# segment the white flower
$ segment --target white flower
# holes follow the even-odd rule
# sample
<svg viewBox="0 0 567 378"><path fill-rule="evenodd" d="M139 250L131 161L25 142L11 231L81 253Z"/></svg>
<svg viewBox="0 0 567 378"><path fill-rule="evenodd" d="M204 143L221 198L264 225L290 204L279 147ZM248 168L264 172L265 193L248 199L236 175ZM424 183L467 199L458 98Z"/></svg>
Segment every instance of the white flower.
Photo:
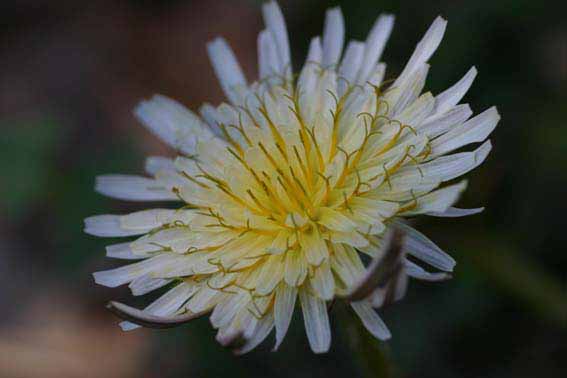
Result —
<svg viewBox="0 0 567 378"><path fill-rule="evenodd" d="M249 84L228 44L221 37L208 44L209 56L228 101L217 107L204 103L199 116L171 99L158 95L136 107L136 116L157 136L178 151L178 158L148 157L146 168L149 177L108 174L97 179L96 190L110 197L135 201L173 201L178 209L150 209L126 215L103 215L86 218L86 232L100 237L141 236L134 241L108 246L107 256L140 262L93 274L97 283L111 287L128 284L134 295L141 295L169 284L172 288L142 311L112 301L110 308L128 321L121 324L124 329L136 328L136 324L169 327L208 313L219 342L243 354L256 346L276 327L276 349L285 337L298 296L308 338L314 352L327 352L331 338L327 306L335 297L348 300L368 330L376 337L387 340L391 334L373 309L403 296L408 276L426 280L447 279L456 262L422 234L400 221L419 214L447 217L470 215L483 210L453 208L467 182L444 185L483 163L492 146L488 140L472 152L453 152L472 143L484 142L501 118L494 107L474 117L468 104L459 104L477 74L474 67L453 86L440 94L422 93L429 68L428 61L442 40L447 21L437 18L421 40L400 75L393 82L384 82L386 65L379 61L393 26L394 16L380 15L365 42L350 41L343 55L344 23L338 7L327 11L323 38L313 37L306 61L296 80L292 73L288 36L281 10L274 1L263 5L266 28L258 37L259 81ZM407 254L441 271L433 274L405 258ZM366 269L360 254L374 258Z"/></svg>

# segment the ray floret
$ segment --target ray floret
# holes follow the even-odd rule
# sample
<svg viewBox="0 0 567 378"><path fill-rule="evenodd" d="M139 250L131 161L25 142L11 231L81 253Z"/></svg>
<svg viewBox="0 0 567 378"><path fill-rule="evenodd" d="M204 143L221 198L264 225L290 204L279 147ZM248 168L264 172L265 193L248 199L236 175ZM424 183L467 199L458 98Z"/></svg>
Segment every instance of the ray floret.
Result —
<svg viewBox="0 0 567 378"><path fill-rule="evenodd" d="M488 137L501 119L495 107L474 116L468 104L459 104L478 73L474 67L451 87L437 95L424 91L430 59L441 42L447 23L441 16L432 23L399 75L386 81L386 67L381 58L395 21L391 14L380 15L365 41L345 41L345 23L339 7L327 11L323 35L312 39L304 66L294 76L288 35L282 12L276 2L267 2L262 9L266 27L258 36L259 79L250 84L226 40L217 37L206 48L227 101L217 106L205 103L197 114L161 94L141 102L134 113L149 130L176 152L176 158L150 157L146 163L146 175L105 175L97 178L96 191L120 200L173 203L169 208L152 208L128 214L98 215L85 219L85 232L99 237L132 237L136 239L106 247L108 257L134 261L115 269L93 273L96 282L111 288L127 284L135 296L163 288L164 294L142 310L112 301L107 308L123 319L122 328L128 330L142 326L164 328L180 325L207 313L220 343L241 355L258 346L275 328L276 350L281 344L299 305L312 351L326 352L332 343L328 307L334 299L347 300L370 333L381 340L392 337L376 310L403 297L410 277L426 281L449 280L456 261L404 220L413 216L458 217L479 213L484 209L462 209L454 206L468 182L451 182L480 165L492 150ZM482 144L471 151L460 151L474 143Z"/></svg>

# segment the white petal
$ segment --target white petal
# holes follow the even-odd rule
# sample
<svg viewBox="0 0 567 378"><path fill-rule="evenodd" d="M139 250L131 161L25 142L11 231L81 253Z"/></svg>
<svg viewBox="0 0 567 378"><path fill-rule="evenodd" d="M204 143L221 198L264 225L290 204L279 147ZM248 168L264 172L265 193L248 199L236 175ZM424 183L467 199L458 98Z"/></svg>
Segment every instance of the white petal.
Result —
<svg viewBox="0 0 567 378"><path fill-rule="evenodd" d="M329 256L328 248L326 243L316 226L313 226L311 232L302 232L300 235L299 242L308 263L312 265L317 266L321 264L321 262Z"/></svg>
<svg viewBox="0 0 567 378"><path fill-rule="evenodd" d="M230 326L230 324L244 307L250 303L250 298L249 293L238 289L234 289L238 292L235 294L230 294L217 304L209 318L213 327L221 329Z"/></svg>
<svg viewBox="0 0 567 378"><path fill-rule="evenodd" d="M172 254L162 254L137 263L132 264L109 270L92 273L96 283L108 287L116 287L130 282L136 278L148 273L157 273L164 269L173 267L178 263L180 256Z"/></svg>
<svg viewBox="0 0 567 378"><path fill-rule="evenodd" d="M128 230L137 230L141 234L147 233L153 229L162 226L164 220L171 217L175 212L175 210L163 209L153 209L149 210L145 210L121 216L118 216L121 228Z"/></svg>
<svg viewBox="0 0 567 378"><path fill-rule="evenodd" d="M311 62L318 63L322 63L323 55L323 49L321 41L321 38L318 36L311 39L306 59L306 63Z"/></svg>
<svg viewBox="0 0 567 378"><path fill-rule="evenodd" d="M235 341L244 341L248 340L253 337L257 325L259 320L257 317L253 316L251 311L248 306L239 312L234 318L230 325L227 327L219 330L219 335L217 335L217 341L220 334L225 334L224 338L228 338L236 336ZM223 342L220 339L219 342Z"/></svg>
<svg viewBox="0 0 567 378"><path fill-rule="evenodd" d="M276 293L274 307L274 312L276 332L276 342L274 350L277 350L281 344L288 330L293 314L297 296L297 288L289 286L282 282L277 288Z"/></svg>
<svg viewBox="0 0 567 378"><path fill-rule="evenodd" d="M473 66L458 82L448 89L436 96L436 103L435 114L441 114L446 112L459 103L459 102L464 96L467 92L472 84L477 74L477 69Z"/></svg>
<svg viewBox="0 0 567 378"><path fill-rule="evenodd" d="M329 300L333 298L335 289L335 281L333 275L331 271L329 260L325 260L318 268L314 268L314 272L312 277L310 281L312 287L314 291L318 297L324 300Z"/></svg>
<svg viewBox="0 0 567 378"><path fill-rule="evenodd" d="M443 272L432 273L428 272L418 265L406 259L404 262L406 271L408 275L414 278L426 281L430 281L434 282L439 281L444 281L451 278L450 274Z"/></svg>
<svg viewBox="0 0 567 378"><path fill-rule="evenodd" d="M122 243L110 245L106 247L106 256L112 258L130 260L137 260L145 258L145 256L138 255L133 253L132 249L130 247L131 242L125 242L127 243Z"/></svg>
<svg viewBox="0 0 567 378"><path fill-rule="evenodd" d="M182 187L188 183L192 183L184 176L180 172L171 171L159 171L156 175L156 180L167 189L171 190L174 188L178 188Z"/></svg>
<svg viewBox="0 0 567 378"><path fill-rule="evenodd" d="M338 91L339 97L343 95L348 87L355 84L356 77L362 63L365 47L364 43L357 41L350 41L347 46L346 51L341 63L339 70L339 77L342 78L338 83Z"/></svg>
<svg viewBox="0 0 567 378"><path fill-rule="evenodd" d="M85 224L84 232L91 235L102 237L119 237L137 235L145 233L144 230L130 230L122 228L120 224L120 216L116 215L99 215L87 218L84 220Z"/></svg>
<svg viewBox="0 0 567 378"><path fill-rule="evenodd" d="M260 79L264 79L271 77L280 73L280 68L275 43L271 33L267 30L260 32L258 38L258 52L259 74Z"/></svg>
<svg viewBox="0 0 567 378"><path fill-rule="evenodd" d="M335 231L328 237L331 238L333 243L342 243L346 244L355 248L362 248L368 245L368 240L364 237L358 232L343 232ZM372 226L376 228L384 226L381 222L376 222L376 223ZM318 265L317 263L312 265Z"/></svg>
<svg viewBox="0 0 567 378"><path fill-rule="evenodd" d="M327 10L324 27L323 40L323 64L327 67L336 65L339 61L343 47L344 41L344 31L345 33L344 19L340 8L337 7Z"/></svg>
<svg viewBox="0 0 567 378"><path fill-rule="evenodd" d="M334 245L334 252L331 261L333 271L347 288L351 287L365 274L365 268L357 252L353 248L347 247L341 244Z"/></svg>
<svg viewBox="0 0 567 378"><path fill-rule="evenodd" d="M100 193L106 196L123 200L136 201L178 201L179 199L176 195L157 180L139 176L131 175L103 175L96 178L95 190Z"/></svg>
<svg viewBox="0 0 567 378"><path fill-rule="evenodd" d="M331 230L344 232L348 232L352 231L356 228L356 224L353 222L340 211L335 210L327 207L323 207L319 209L319 218L317 221L317 223L322 225Z"/></svg>
<svg viewBox="0 0 567 378"><path fill-rule="evenodd" d="M204 103L200 108L199 112L201 116L214 134L216 136L221 139L225 138L224 134L219 126L221 124L226 124L227 122L223 117L217 110L217 109L210 104Z"/></svg>
<svg viewBox="0 0 567 378"><path fill-rule="evenodd" d="M357 84L363 84L367 80L369 75L376 65L380 58L392 31L395 19L393 15L385 14L378 18L370 32L365 44L365 52L363 61L358 76Z"/></svg>
<svg viewBox="0 0 567 378"><path fill-rule="evenodd" d="M312 93L317 84L319 68L318 64L320 64L322 59L322 45L319 37L316 37L311 40L307 57L299 78L297 86L301 94L302 94L301 99L311 102Z"/></svg>
<svg viewBox="0 0 567 378"><path fill-rule="evenodd" d="M242 99L240 94L246 89L247 83L242 70L232 50L224 39L217 38L207 44L207 50L216 75L227 98L234 104L240 104Z"/></svg>
<svg viewBox="0 0 567 378"><path fill-rule="evenodd" d="M284 230L277 232L277 233L272 242L270 246L265 251L269 253L275 255L284 253L287 249L290 237L290 232Z"/></svg>
<svg viewBox="0 0 567 378"><path fill-rule="evenodd" d="M171 289L151 304L144 309L144 311L157 316L168 316L173 314L197 291L197 287L193 284L183 282Z"/></svg>
<svg viewBox="0 0 567 378"><path fill-rule="evenodd" d="M384 185L375 192L381 195L383 200L388 201L395 201L400 202L407 201L414 198L417 195L424 194L438 187L440 183L435 181L429 181L421 175L418 169L414 167L414 171L410 174L405 173L402 175L393 175L390 179L392 186L391 191L388 185Z"/></svg>
<svg viewBox="0 0 567 378"><path fill-rule="evenodd" d="M213 126L220 122L219 121L220 116L215 107L212 105L208 103L203 103L200 108L199 112L204 121L210 126Z"/></svg>
<svg viewBox="0 0 567 378"><path fill-rule="evenodd" d="M170 279L154 278L147 274L136 278L129 285L133 295L136 296L143 295L166 285L172 282L174 280Z"/></svg>
<svg viewBox="0 0 567 378"><path fill-rule="evenodd" d="M416 230L409 226L400 222L396 224L405 231L404 244L404 250L409 254L441 270L451 272L456 264L456 261L425 236Z"/></svg>
<svg viewBox="0 0 567 378"><path fill-rule="evenodd" d="M386 64L384 63L378 63L372 71L367 79L367 82L373 84L371 85L379 86L381 85L384 79L385 74L386 70Z"/></svg>
<svg viewBox="0 0 567 378"><path fill-rule="evenodd" d="M484 207L478 208L466 209L450 207L442 212L430 212L426 213L426 215L438 217L447 217L451 218L456 217L461 217L473 215L480 213L484 211Z"/></svg>
<svg viewBox="0 0 567 378"><path fill-rule="evenodd" d="M120 216L120 227L127 230L138 230L143 233L146 233L154 229L175 222L178 226L179 224L188 225L191 220L195 217L195 213L186 210L160 209L148 209Z"/></svg>
<svg viewBox="0 0 567 378"><path fill-rule="evenodd" d="M212 134L200 118L184 106L176 101L161 95L155 95L149 100L143 101L135 108L134 113L143 124L153 133L159 138L172 147L190 155L195 153L195 147L197 140L201 139L206 140L211 138Z"/></svg>
<svg viewBox="0 0 567 378"><path fill-rule="evenodd" d="M144 309L143 311L151 315L160 316L168 316L172 315L195 293L196 287L187 283L183 282L174 287ZM139 328L140 326L127 321L119 323L123 331L128 331Z"/></svg>
<svg viewBox="0 0 567 378"><path fill-rule="evenodd" d="M460 124L469 119L472 114L472 110L468 104L462 104L454 107L448 111L441 114L430 116L417 128L421 134L422 132L431 139L436 137L448 131L453 127Z"/></svg>
<svg viewBox="0 0 567 378"><path fill-rule="evenodd" d="M403 71L393 85L393 88L397 86L418 69L428 62L428 61L438 47L443 37L447 23L448 22L441 17L437 17L422 39L417 45L415 50Z"/></svg>
<svg viewBox="0 0 567 378"><path fill-rule="evenodd" d="M365 327L372 335L381 340L386 340L391 338L391 334L387 327L382 320L368 302L364 301L354 302L350 304L363 323Z"/></svg>
<svg viewBox="0 0 567 378"><path fill-rule="evenodd" d="M135 329L141 328L142 327L134 323L127 321L123 321L119 323L119 325L122 330L123 331L128 332L126 331L131 331Z"/></svg>
<svg viewBox="0 0 567 378"><path fill-rule="evenodd" d="M85 232L97 236L105 236L109 237L118 236L127 236L144 234L152 230L174 221L178 221L187 223L194 217L191 212L166 209L151 209L136 212L125 215L102 215L90 217L85 220Z"/></svg>
<svg viewBox="0 0 567 378"><path fill-rule="evenodd" d="M398 301L402 299L405 295L407 291L408 283L409 281L408 276L405 270L405 265L402 272L397 276L397 281L395 287L394 297L394 301Z"/></svg>
<svg viewBox="0 0 567 378"><path fill-rule="evenodd" d="M487 157L491 149L491 142L488 140L473 152L464 152L450 155L442 156L419 166L419 171L413 173L417 175L422 175L423 180L433 182L444 182L465 174L480 165ZM403 168L399 172L402 176L416 167L407 169Z"/></svg>
<svg viewBox="0 0 567 378"><path fill-rule="evenodd" d="M394 105L390 111L392 115L396 116L403 112L407 106L413 103L420 95L424 87L429 70L429 65L424 64L419 67L405 80L397 85L392 87L390 91L386 92L385 99Z"/></svg>
<svg viewBox="0 0 567 378"><path fill-rule="evenodd" d="M279 6L275 1L271 1L262 5L262 8L264 21L268 30L269 30L276 44L278 57L280 64L280 73L284 73L286 69L286 74L291 75L291 67L289 41L287 30L284 18Z"/></svg>
<svg viewBox="0 0 567 378"><path fill-rule="evenodd" d="M302 284L304 280L307 275L307 263L305 255L302 251L288 251L288 253L284 254L286 260L285 263L285 269L284 278L286 283L290 286L298 286Z"/></svg>
<svg viewBox="0 0 567 378"><path fill-rule="evenodd" d="M283 278L284 272L284 257L280 255L274 255L267 258L264 262L259 275L256 282L256 291L258 295L266 295L271 293Z"/></svg>
<svg viewBox="0 0 567 378"><path fill-rule="evenodd" d="M213 290L207 286L202 286L195 294L186 304L186 308L195 313L204 311L214 305L214 298L221 293L217 290Z"/></svg>
<svg viewBox="0 0 567 378"><path fill-rule="evenodd" d="M496 108L492 107L461 125L452 129L438 138L432 141L432 156L438 156L444 154L471 143L480 142L485 140L495 128L501 118Z"/></svg>
<svg viewBox="0 0 567 378"><path fill-rule="evenodd" d="M444 212L458 200L462 192L466 189L467 181L464 180L457 184L452 185L436 190L417 199L417 207L402 213L407 216L431 212Z"/></svg>
<svg viewBox="0 0 567 378"><path fill-rule="evenodd" d="M250 351L260 344L270 333L274 326L274 321L272 313L267 314L258 321L253 333L250 338L246 340L245 344L234 351L236 355L241 355L246 353Z"/></svg>
<svg viewBox="0 0 567 378"><path fill-rule="evenodd" d="M308 293L306 289L299 290L299 293L306 332L311 348L314 353L323 353L327 352L330 346L331 338L331 334L326 302Z"/></svg>
<svg viewBox="0 0 567 378"><path fill-rule="evenodd" d="M172 159L164 157L158 156L151 156L146 159L145 169L148 174L154 176L157 172L162 171L175 171L175 166Z"/></svg>
<svg viewBox="0 0 567 378"><path fill-rule="evenodd" d="M435 103L435 99L431 93L428 92L423 94L416 100L408 106L397 116L397 120L403 124L411 125L416 127L422 124L423 120L430 114L434 107Z"/></svg>

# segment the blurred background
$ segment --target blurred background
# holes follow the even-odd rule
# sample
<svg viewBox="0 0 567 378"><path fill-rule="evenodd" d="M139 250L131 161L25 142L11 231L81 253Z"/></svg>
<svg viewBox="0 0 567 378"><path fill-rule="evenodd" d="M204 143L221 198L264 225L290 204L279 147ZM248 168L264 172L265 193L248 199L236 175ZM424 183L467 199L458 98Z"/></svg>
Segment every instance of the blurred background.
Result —
<svg viewBox="0 0 567 378"><path fill-rule="evenodd" d="M381 11L395 12L398 21L383 58L388 64L389 76L397 75L431 21L440 14L449 19L448 33L433 59L427 88L437 93L457 80L474 64L481 73L465 100L478 112L497 104L503 119L492 137L494 149L486 164L469 175L470 186L460 205L467 207L487 206L485 213L462 219L422 219L417 226L458 260L454 280L441 284L412 282L405 301L381 312L394 336L386 344L370 341L344 322L340 306L332 312L334 337L331 353L317 357L309 351L300 314L295 315L291 333L278 353L270 353L270 344L238 359L215 343L213 331L205 318L176 330L121 332L103 304L111 298L140 306L151 298L131 298L125 289L106 289L94 284L90 272L120 265L104 257L104 246L111 242L82 234L83 218L95 214L131 211L142 207L104 198L93 191L94 176L106 173L141 173L145 154L172 154L135 121L130 111L139 100L158 92L172 97L195 109L204 101L217 103L223 98L206 56L205 42L220 34L228 38L250 79L256 77L256 35L262 27L260 1L245 0L143 1L2 0L0 7L2 22L0 43L0 377L222 377L290 377L376 377L567 377L567 236L565 219L567 176L567 21L559 1L508 0L356 1L280 0L288 23L296 70L304 58L309 39L321 32L325 8L340 4L345 15L348 37L363 39Z"/></svg>

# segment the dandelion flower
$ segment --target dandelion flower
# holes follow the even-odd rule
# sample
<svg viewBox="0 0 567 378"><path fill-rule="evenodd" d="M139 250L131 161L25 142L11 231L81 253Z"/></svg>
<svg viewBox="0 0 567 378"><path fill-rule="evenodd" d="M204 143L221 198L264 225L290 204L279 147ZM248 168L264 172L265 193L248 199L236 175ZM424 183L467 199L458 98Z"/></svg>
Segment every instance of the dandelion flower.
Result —
<svg viewBox="0 0 567 378"><path fill-rule="evenodd" d="M447 21L438 17L418 44L402 72L394 80L384 81L386 66L380 59L393 27L393 15L380 15L365 42L349 41L343 55L344 21L339 8L327 10L323 36L312 38L306 61L296 77L292 71L288 36L282 12L275 1L262 5L266 28L258 36L259 80L249 84L227 42L220 37L207 45L209 57L228 101L217 106L203 104L198 114L159 94L137 106L135 116L154 134L177 151L177 158L149 157L146 163L147 176L107 175L98 177L95 190L110 197L131 201L172 201L172 208L154 208L125 215L98 215L86 219L86 233L103 237L139 237L135 240L106 247L108 257L141 261L115 269L94 273L95 282L110 287L128 284L134 296L168 286L164 295L141 311L113 301L108 307L127 321L120 324L124 330L145 326L170 327L209 313L220 343L244 354L262 342L275 327L276 349L284 339L296 305L300 305L310 346L315 353L327 352L331 339L328 308L334 299L347 300L370 333L383 340L391 336L375 309L404 295L408 277L431 281L447 279L456 262L422 234L402 221L419 214L440 217L460 217L483 210L453 208L467 181L445 184L482 164L492 147L486 140L501 118L493 107L474 117L468 104L459 104L477 74L474 66L452 87L436 95L423 91L429 67L428 61L442 40ZM454 152L464 146L484 142L472 152ZM437 271L428 271L416 263L426 263Z"/></svg>

